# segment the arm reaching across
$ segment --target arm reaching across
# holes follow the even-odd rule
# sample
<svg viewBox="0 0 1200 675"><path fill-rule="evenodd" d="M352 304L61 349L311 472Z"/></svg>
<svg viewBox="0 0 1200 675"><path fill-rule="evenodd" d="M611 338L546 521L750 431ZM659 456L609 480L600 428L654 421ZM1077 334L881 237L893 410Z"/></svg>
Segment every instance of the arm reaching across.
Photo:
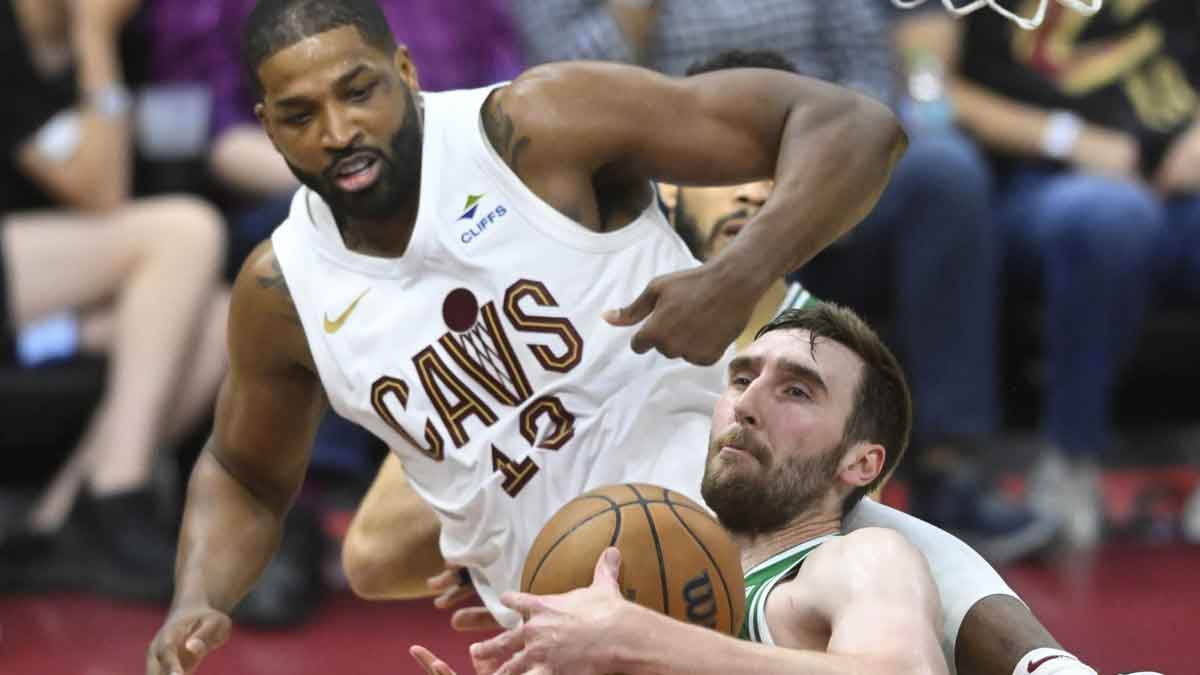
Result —
<svg viewBox="0 0 1200 675"><path fill-rule="evenodd" d="M573 63L537 67L490 97L482 119L494 148L529 188L554 208L592 230L609 231L632 221L651 201L650 180L699 185L736 184L773 177L777 185L768 201L733 243L703 267L658 277L631 304L607 315L613 325L630 326L647 320L633 338L635 352L651 349L700 364L714 363L745 326L755 301L771 282L794 270L857 223L873 207L907 141L896 119L882 103L833 85L775 70L732 69L684 78L670 78L647 70L611 64Z"/></svg>

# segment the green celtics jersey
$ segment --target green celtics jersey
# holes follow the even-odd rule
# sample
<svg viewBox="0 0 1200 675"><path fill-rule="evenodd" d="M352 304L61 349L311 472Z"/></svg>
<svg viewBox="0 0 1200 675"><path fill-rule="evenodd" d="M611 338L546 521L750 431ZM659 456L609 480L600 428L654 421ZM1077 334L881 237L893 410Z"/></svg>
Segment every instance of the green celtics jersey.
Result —
<svg viewBox="0 0 1200 675"><path fill-rule="evenodd" d="M815 303L819 300L813 296L798 282L793 281L788 283L786 295L784 300L779 309L779 313L789 309L800 309Z"/></svg>
<svg viewBox="0 0 1200 675"><path fill-rule="evenodd" d="M770 592L780 581L793 577L805 558L822 543L838 535L830 534L801 543L777 554L755 566L745 574L745 588L746 592L745 615L739 636L741 639L771 645L775 645L767 625L765 613L766 600Z"/></svg>

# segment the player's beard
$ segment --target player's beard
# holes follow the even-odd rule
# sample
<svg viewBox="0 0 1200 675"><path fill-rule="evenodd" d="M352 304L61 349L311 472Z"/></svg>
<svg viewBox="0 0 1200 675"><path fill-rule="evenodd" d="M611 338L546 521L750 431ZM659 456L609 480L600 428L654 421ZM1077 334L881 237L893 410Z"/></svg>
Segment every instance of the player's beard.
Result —
<svg viewBox="0 0 1200 675"><path fill-rule="evenodd" d="M764 463L761 459L751 471L726 464L717 455L720 446L714 447L706 464L701 493L707 505L714 511L723 527L731 533L751 537L778 531L815 506L827 494L834 482L840 461L848 447L843 441L825 452L811 457L790 457L780 462ZM765 449L749 449L750 453L757 458L766 458Z"/></svg>
<svg viewBox="0 0 1200 675"><path fill-rule="evenodd" d="M330 207L339 224L348 219L370 221L381 221L397 215L406 201L415 204L419 194L422 162L422 136L420 119L415 101L411 98L404 121L389 142L388 153L377 148L356 146L341 151L330 163L330 168L320 174L307 173L288 161L288 166L300 182L319 194ZM374 156L380 167L379 175L374 184L362 191L348 192L338 187L333 177L332 168L339 161L359 152L368 152Z"/></svg>

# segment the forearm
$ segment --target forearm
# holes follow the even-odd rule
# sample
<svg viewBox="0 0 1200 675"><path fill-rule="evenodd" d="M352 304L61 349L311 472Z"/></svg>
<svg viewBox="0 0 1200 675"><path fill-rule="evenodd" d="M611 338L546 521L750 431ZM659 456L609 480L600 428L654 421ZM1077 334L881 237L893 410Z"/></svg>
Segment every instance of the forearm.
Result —
<svg viewBox="0 0 1200 675"><path fill-rule="evenodd" d="M774 647L732 638L708 629L677 621L640 607L633 607L620 623L619 639L614 646L615 656L613 670L633 675L786 675L801 673L808 675L885 675L915 672L909 667L847 655ZM686 649L673 648L669 645L687 645Z"/></svg>
<svg viewBox="0 0 1200 675"><path fill-rule="evenodd" d="M252 196L268 196L295 189L297 182L295 176L291 173L281 155L277 152L260 127L244 124L231 127L222 133L215 139L210 156L210 165L214 174L223 185Z"/></svg>
<svg viewBox="0 0 1200 675"><path fill-rule="evenodd" d="M83 14L76 12L71 29L71 38L75 56L83 141L81 149L70 158L65 166L49 160L42 166L35 167L33 172L49 185L51 193L70 206L87 210L107 210L124 203L131 191L132 176L130 102L121 68L116 29L110 29L92 22Z"/></svg>
<svg viewBox="0 0 1200 675"><path fill-rule="evenodd" d="M717 259L742 260L741 269L754 269L764 276L764 284L798 268L864 218L873 207L888 182L892 168L907 146L906 137L894 115L881 103L848 92L835 100L799 104L791 109L783 129L775 173L776 186L762 210Z"/></svg>
<svg viewBox="0 0 1200 675"><path fill-rule="evenodd" d="M206 448L200 455L190 480L176 564L176 588L173 607L208 606L228 614L250 589L277 549L281 537L284 514L269 507L232 476Z"/></svg>

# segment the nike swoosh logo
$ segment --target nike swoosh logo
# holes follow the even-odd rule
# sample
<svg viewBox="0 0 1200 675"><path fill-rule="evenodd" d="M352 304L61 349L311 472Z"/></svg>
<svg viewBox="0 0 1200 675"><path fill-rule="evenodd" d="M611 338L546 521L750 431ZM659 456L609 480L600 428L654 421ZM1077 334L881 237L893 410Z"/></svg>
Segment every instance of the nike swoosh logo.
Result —
<svg viewBox="0 0 1200 675"><path fill-rule="evenodd" d="M363 297L369 292L370 288L368 288L354 300L346 310L338 316L336 320L331 321L326 313L324 320L324 329L327 334L333 334L339 331L356 308Z"/></svg>
<svg viewBox="0 0 1200 675"><path fill-rule="evenodd" d="M1051 660L1065 657L1065 655L1059 654L1053 654L1030 662L1027 666L1028 673L1032 673L1045 663Z"/></svg>

